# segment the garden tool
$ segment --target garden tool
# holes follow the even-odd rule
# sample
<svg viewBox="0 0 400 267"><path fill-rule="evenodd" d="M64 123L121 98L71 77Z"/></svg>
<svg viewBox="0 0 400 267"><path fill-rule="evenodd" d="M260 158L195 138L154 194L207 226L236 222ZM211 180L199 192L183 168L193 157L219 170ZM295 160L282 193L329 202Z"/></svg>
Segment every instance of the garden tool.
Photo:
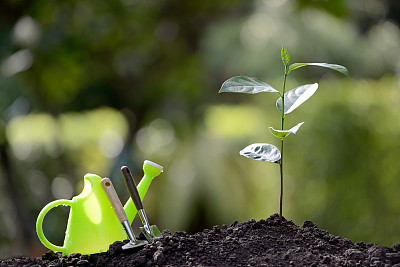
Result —
<svg viewBox="0 0 400 267"><path fill-rule="evenodd" d="M102 187L105 192L112 207L119 220L123 226L129 238L130 242L121 247L124 249L128 249L137 247L142 246L148 243L147 241L137 240L134 235L133 231L129 222L126 214L124 210L121 202L116 192L110 179L108 178L102 178L101 183Z"/></svg>
<svg viewBox="0 0 400 267"><path fill-rule="evenodd" d="M160 231L156 225L150 225L147 218L145 211L138 192L135 185L134 181L128 167L124 166L120 169L124 178L125 183L136 207L138 211L138 213L143 225L140 229L148 241L151 242L155 239L163 237ZM163 170L162 166L150 161L145 160L143 167L144 172L152 172L161 173Z"/></svg>
<svg viewBox="0 0 400 267"><path fill-rule="evenodd" d="M150 161L145 161L143 165L144 175L139 184L137 187L137 189L139 193L140 198L142 201L150 184L153 179L161 173L163 168L159 165L151 162L154 166L150 164ZM128 218L130 225L133 221L137 212L137 208L135 206L131 197L130 197L124 206L124 209Z"/></svg>
<svg viewBox="0 0 400 267"><path fill-rule="evenodd" d="M109 245L117 241L122 241L126 239L126 233L117 216L110 205L106 195L100 184L102 178L94 174L86 174L84 177L84 189L79 195L72 198L72 200L62 199L56 200L47 204L40 212L37 218L36 225L36 230L38 237L44 246L54 251L60 252L64 255L68 255L72 253L79 253L83 255L105 252L109 249ZM69 206L70 210L68 220L63 246L58 246L51 243L45 236L43 232L43 221L47 213L52 209L60 205ZM144 197L148 189L153 178L160 174L160 172L147 172L140 182L137 189L141 197ZM137 211L131 198L130 197L124 207L125 213L126 212L130 225Z"/></svg>

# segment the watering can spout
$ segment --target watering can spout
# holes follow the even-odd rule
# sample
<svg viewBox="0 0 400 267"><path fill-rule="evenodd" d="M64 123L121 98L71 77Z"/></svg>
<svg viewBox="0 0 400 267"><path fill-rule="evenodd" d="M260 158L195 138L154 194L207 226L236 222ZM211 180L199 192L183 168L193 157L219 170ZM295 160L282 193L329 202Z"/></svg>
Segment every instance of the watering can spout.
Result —
<svg viewBox="0 0 400 267"><path fill-rule="evenodd" d="M146 160L145 159L143 166L144 175L137 187L141 201L144 197L149 187L152 180L162 172L163 172L163 167L153 162ZM128 218L130 225L135 217L137 210L131 198L130 197L124 206L124 210Z"/></svg>

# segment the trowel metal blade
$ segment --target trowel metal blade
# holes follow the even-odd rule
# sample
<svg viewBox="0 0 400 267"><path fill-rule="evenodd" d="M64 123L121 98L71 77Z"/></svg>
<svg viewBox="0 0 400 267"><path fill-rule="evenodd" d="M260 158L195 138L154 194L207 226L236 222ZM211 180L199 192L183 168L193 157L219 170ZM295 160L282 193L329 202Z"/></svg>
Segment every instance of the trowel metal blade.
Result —
<svg viewBox="0 0 400 267"><path fill-rule="evenodd" d="M152 235L146 231L147 230L143 227L140 227L140 229L143 234L148 241L151 242L155 239L161 238L163 237L162 234L156 225L151 225L150 228L153 235Z"/></svg>
<svg viewBox="0 0 400 267"><path fill-rule="evenodd" d="M163 236L162 234L156 225L152 225L150 226L153 233L154 234L154 238L162 238Z"/></svg>
<svg viewBox="0 0 400 267"><path fill-rule="evenodd" d="M123 250L139 247L149 243L145 240L137 240L136 243L135 243L131 241L124 245L122 247Z"/></svg>

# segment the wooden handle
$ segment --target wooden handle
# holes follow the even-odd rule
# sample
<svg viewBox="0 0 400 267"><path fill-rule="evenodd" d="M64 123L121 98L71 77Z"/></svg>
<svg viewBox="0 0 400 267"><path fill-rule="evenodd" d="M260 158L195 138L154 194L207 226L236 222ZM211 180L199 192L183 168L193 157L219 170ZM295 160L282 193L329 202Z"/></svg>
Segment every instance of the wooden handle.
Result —
<svg viewBox="0 0 400 267"><path fill-rule="evenodd" d="M103 178L101 181L101 185L107 196L110 202L112 207L121 223L128 220L127 216L124 210L121 202L114 188L110 179L108 178Z"/></svg>
<svg viewBox="0 0 400 267"><path fill-rule="evenodd" d="M121 166L121 172L123 176L125 183L128 189L130 195L138 211L139 210L144 209L137 189L129 169L127 166L123 166L122 168Z"/></svg>

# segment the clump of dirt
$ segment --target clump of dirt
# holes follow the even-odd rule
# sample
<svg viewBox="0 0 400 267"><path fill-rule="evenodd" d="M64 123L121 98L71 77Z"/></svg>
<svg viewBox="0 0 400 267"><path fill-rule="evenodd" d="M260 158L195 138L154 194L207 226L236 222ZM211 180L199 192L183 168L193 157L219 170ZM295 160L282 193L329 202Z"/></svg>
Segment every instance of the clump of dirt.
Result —
<svg viewBox="0 0 400 267"><path fill-rule="evenodd" d="M90 255L71 254L63 257L59 254L49 251L40 258L17 257L0 261L0 266L120 266L258 266L393 266L400 267L400 243L389 248L370 243L366 244L362 242L354 244L348 239L335 236L324 230L318 229L316 225L310 221L305 221L303 225L297 226L291 221L284 220L280 222L278 214L274 214L269 219L257 221L253 220L241 223L235 222L229 227L225 225L217 226L192 235L182 232L172 234L168 231L163 231L163 238L141 248L122 250L122 245L128 242L116 242L111 245L108 252Z"/></svg>

